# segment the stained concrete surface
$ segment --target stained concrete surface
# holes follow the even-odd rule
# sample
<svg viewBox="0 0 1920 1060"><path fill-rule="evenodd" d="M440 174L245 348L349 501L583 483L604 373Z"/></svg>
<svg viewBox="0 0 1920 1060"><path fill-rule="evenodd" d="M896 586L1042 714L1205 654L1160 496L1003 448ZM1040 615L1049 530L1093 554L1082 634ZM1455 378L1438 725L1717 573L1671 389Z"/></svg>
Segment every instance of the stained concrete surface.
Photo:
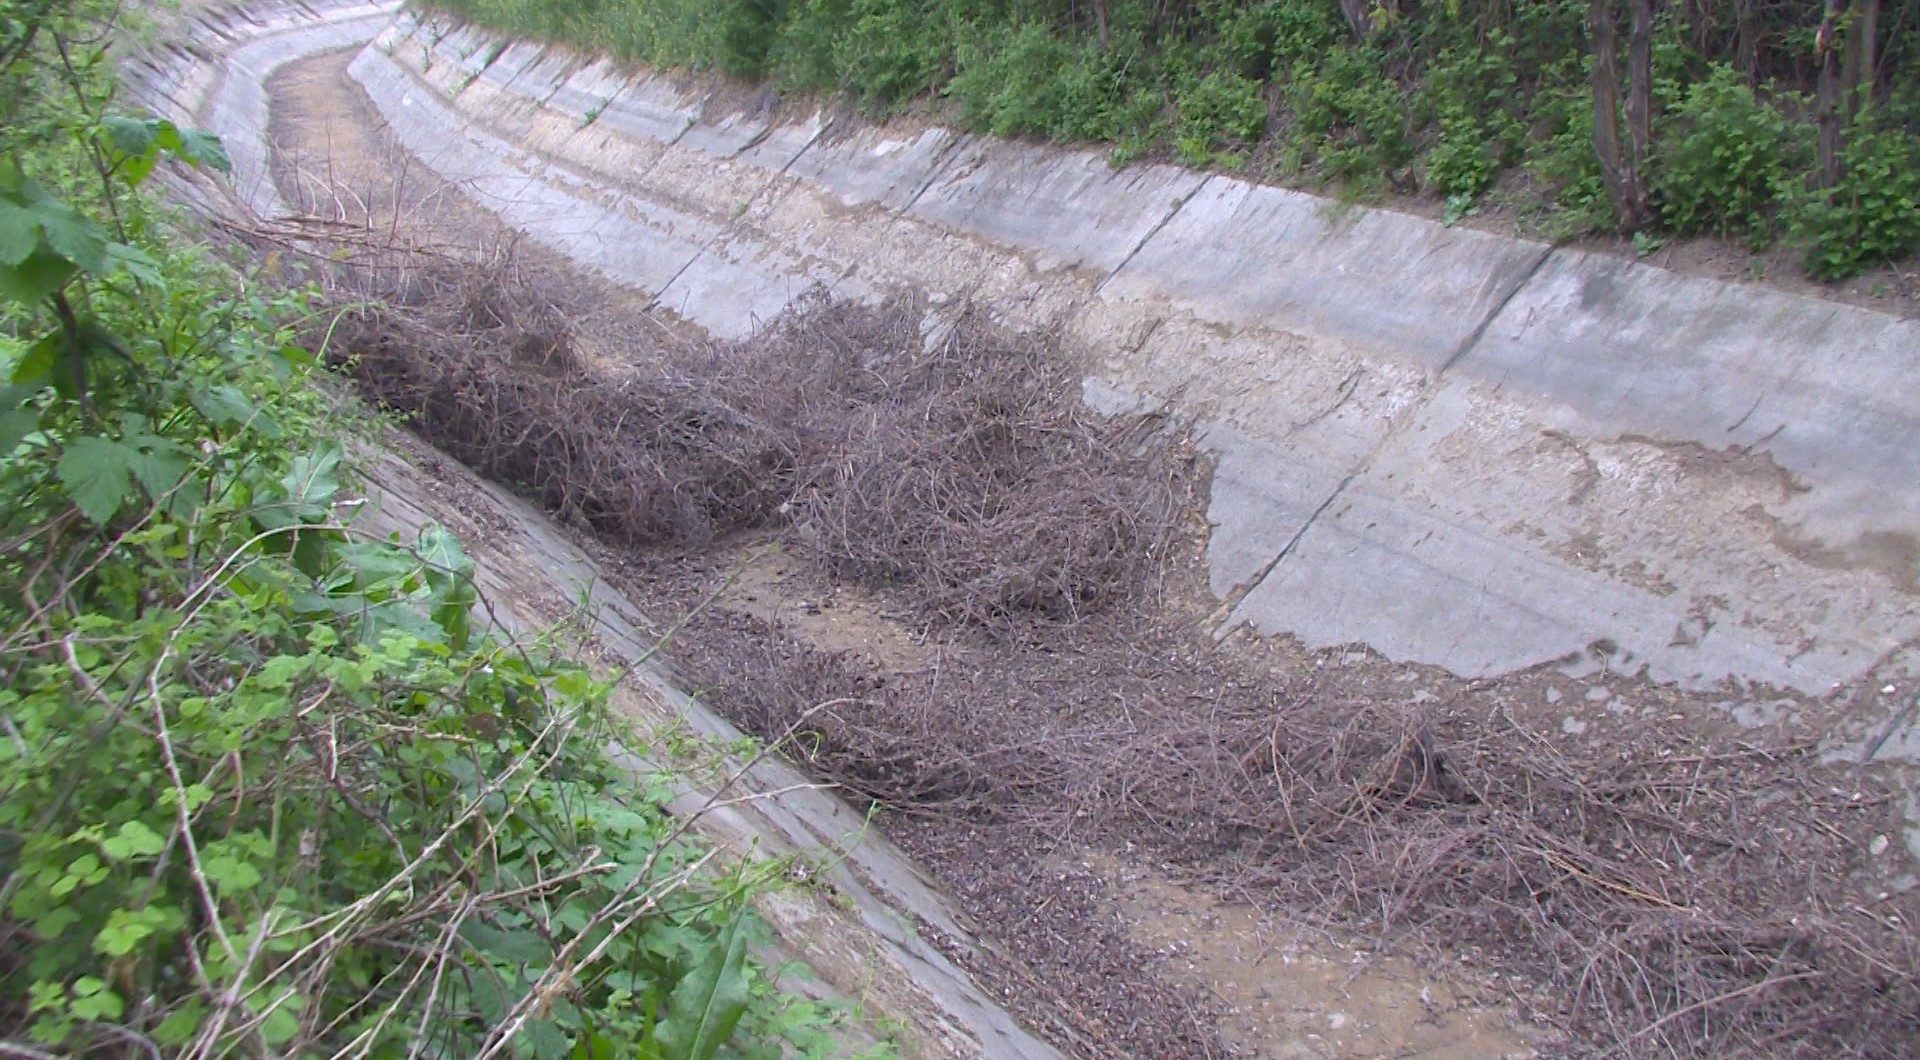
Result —
<svg viewBox="0 0 1920 1060"><path fill-rule="evenodd" d="M1112 171L1097 157L901 125L851 127L826 113L775 122L768 107L718 107L697 85L403 14L351 68L416 159L496 208L507 222L723 336L747 334L813 288L866 299L900 286L979 301L1012 326L1058 329L1090 356L1090 393L1186 418L1219 463L1210 503L1212 581L1225 621L1318 646L1362 642L1393 658L1489 675L1604 650L1617 668L1688 687L1764 685L1821 697L1853 682L1909 674L1920 629L1913 564L1920 532L1920 477L1910 439L1920 400L1907 375L1920 332L1912 322L1764 288L1676 276L1642 264L1589 255L1159 166Z"/></svg>
<svg viewBox="0 0 1920 1060"><path fill-rule="evenodd" d="M1015 326L1058 328L1090 352L1101 391L1189 419L1220 462L1211 502L1213 584L1230 622L1320 645L1362 642L1394 658L1490 675L1607 648L1618 667L1691 688L1746 682L1819 695L1907 662L1920 627L1911 568L1920 503L1909 438L1920 398L1904 379L1920 334L1910 322L1768 289L1681 277L1653 268L1159 166L1112 170L1093 154L1002 143L920 126L837 127L829 114L783 124L720 109L662 76L636 74L627 88L602 66L551 48L496 83L490 76L523 44L500 51L479 92L457 86L459 49L488 55L499 43L402 19L353 69L373 97L448 177L472 179L457 138L510 125L568 171L570 199L618 203L585 228L573 207L531 187L502 211L531 235L633 276L665 304L721 335L750 331L814 285L862 298L899 286L978 299ZM692 134L732 122L784 147L770 158L742 160L734 139ZM655 117L601 130L607 116L630 105ZM655 155L645 168L608 163L644 143ZM659 262L642 275L594 243ZM569 92L586 70L597 88ZM452 101L426 109L423 90Z"/></svg>

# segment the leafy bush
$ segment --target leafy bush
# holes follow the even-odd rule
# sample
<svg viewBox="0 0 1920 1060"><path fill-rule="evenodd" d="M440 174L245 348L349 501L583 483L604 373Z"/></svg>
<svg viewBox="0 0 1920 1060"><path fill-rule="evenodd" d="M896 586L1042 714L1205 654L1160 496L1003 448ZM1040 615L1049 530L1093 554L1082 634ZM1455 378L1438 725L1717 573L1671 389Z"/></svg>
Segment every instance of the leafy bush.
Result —
<svg viewBox="0 0 1920 1060"><path fill-rule="evenodd" d="M1790 124L1778 111L1760 102L1732 67L1717 65L1707 78L1689 86L1667 119L1667 134L1658 148L1656 190L1663 219L1674 231L1685 236L1705 231L1725 235L1744 232L1756 248L1770 240L1774 207L1787 185L1794 144Z"/></svg>
<svg viewBox="0 0 1920 1060"><path fill-rule="evenodd" d="M1426 158L1426 183L1453 200L1469 202L1479 196L1518 155L1524 141L1524 128L1516 117L1518 74L1509 57L1514 44L1510 35L1497 34L1482 47L1453 47L1441 53L1430 68L1415 108L1422 121L1438 125L1438 135Z"/></svg>
<svg viewBox="0 0 1920 1060"><path fill-rule="evenodd" d="M1091 43L1068 44L1039 24L1030 23L988 38L988 46L961 45L958 72L943 88L948 98L959 104L963 120L970 126L1000 136L1038 136L1057 141L1119 140L1153 121L1158 109L1157 100L1136 91L1127 78L1127 68L1119 50L1103 52Z"/></svg>
<svg viewBox="0 0 1920 1060"><path fill-rule="evenodd" d="M1234 73L1214 72L1177 95L1176 148L1182 160L1192 165L1202 165L1222 159L1221 150L1245 146L1257 141L1264 131L1268 111L1259 83Z"/></svg>
<svg viewBox="0 0 1920 1060"><path fill-rule="evenodd" d="M1284 100L1292 109L1295 122L1293 137L1306 158L1317 161L1327 176L1361 188L1379 185L1412 159L1406 98L1397 85L1381 71L1379 60L1362 47L1342 46L1332 49L1319 59L1297 62L1286 85Z"/></svg>
<svg viewBox="0 0 1920 1060"><path fill-rule="evenodd" d="M8 106L46 133L0 165L0 571L0 1041L8 1054L210 1056L354 1055L715 1057L780 1054L780 1041L825 1050L822 1010L786 1001L746 955L758 929L744 902L772 868L724 868L664 810L670 783L617 768L602 748L619 733L603 709L608 686L543 645L498 642L470 621L480 598L459 543L435 527L409 542L376 537L351 525L342 417L316 385L317 360L291 342L306 299L263 291L195 253L191 238L133 189L165 158L221 166L218 142L167 123L110 117L98 27L36 22L32 9L5 11L34 30L3 70Z"/></svg>
<svg viewBox="0 0 1920 1060"><path fill-rule="evenodd" d="M1809 273L1820 280L1841 280L1920 249L1920 140L1896 126L1885 124L1870 110L1852 124L1842 156L1842 176L1835 189L1814 198L1801 209L1795 231L1811 244L1804 263Z"/></svg>
<svg viewBox="0 0 1920 1060"><path fill-rule="evenodd" d="M1443 121L1438 141L1427 156L1426 172L1428 184L1449 196L1470 200L1477 197L1493 180L1499 169L1496 145L1492 144L1478 122L1466 117L1452 117Z"/></svg>

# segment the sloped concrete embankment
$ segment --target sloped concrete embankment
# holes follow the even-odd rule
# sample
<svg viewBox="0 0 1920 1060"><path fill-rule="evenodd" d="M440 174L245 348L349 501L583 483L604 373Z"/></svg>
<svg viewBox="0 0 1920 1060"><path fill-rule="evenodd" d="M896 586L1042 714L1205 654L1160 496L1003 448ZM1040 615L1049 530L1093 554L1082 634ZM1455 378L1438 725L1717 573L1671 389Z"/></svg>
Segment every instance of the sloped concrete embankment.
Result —
<svg viewBox="0 0 1920 1060"><path fill-rule="evenodd" d="M890 1028L909 1057L1047 1058L1060 1055L1028 1033L920 932L924 923L962 951L982 946L943 895L891 843L869 833L862 816L778 759L766 759L738 777L717 806L706 782L688 778L673 806L675 813L698 813L701 834L742 857L800 856L814 879L811 888L768 897L760 908L776 931L775 957L803 961L815 976L798 987L860 1003L864 1015ZM584 599L593 641L610 665L633 672L616 693L616 702L642 727L680 727L719 746L737 745L742 735L645 663L652 641L645 620L587 555L523 502L447 461L435 461L432 474L394 455L407 447L396 439L392 445L358 455L373 492L365 524L372 532L411 535L429 520L451 526L467 541L493 615L515 630L540 630L574 617ZM393 6L346 3L255 3L196 18L189 41L131 57L126 78L135 97L164 117L220 132L234 161L233 181L224 189L187 185L203 207L273 215L283 209L268 168L266 80L281 66L307 56L363 45L389 25ZM698 775L733 774L743 763L709 763ZM639 771L653 765L622 750Z"/></svg>
<svg viewBox="0 0 1920 1060"><path fill-rule="evenodd" d="M1317 646L1361 642L1393 658L1483 676L1576 657L1690 688L1749 683L1821 696L1851 682L1911 671L1920 623L1914 572L1920 517L1916 324L1860 309L1365 209L1341 210L1311 196L1155 165L1111 171L1098 156L962 136L948 130L782 119L769 107L721 106L700 85L492 36L447 21L404 15L350 67L408 150L522 230L720 335L743 335L816 285L856 298L901 286L982 300L1014 325L1059 328L1098 359L1087 398L1106 408L1162 407L1192 421L1217 457L1209 557L1222 634L1242 624Z"/></svg>

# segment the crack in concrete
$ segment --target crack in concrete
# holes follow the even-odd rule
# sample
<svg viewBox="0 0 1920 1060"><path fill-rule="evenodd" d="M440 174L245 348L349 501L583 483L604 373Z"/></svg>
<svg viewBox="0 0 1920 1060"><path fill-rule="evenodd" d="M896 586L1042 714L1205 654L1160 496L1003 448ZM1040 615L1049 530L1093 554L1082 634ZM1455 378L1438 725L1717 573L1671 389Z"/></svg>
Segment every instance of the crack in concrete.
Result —
<svg viewBox="0 0 1920 1060"><path fill-rule="evenodd" d="M963 148L973 142L973 137L957 133L950 142L939 151L934 160L930 174L903 206L893 211L892 217L897 218L901 217L911 210L933 185L946 175L955 157L961 153Z"/></svg>
<svg viewBox="0 0 1920 1060"><path fill-rule="evenodd" d="M1176 199L1170 210L1141 238L1120 263L1111 270L1094 288L1088 298L1097 297L1177 215L1200 191L1215 180L1214 176L1210 175L1194 185L1188 192Z"/></svg>
<svg viewBox="0 0 1920 1060"><path fill-rule="evenodd" d="M1555 251L1556 247L1546 246L1520 276L1431 374L1431 384L1421 396L1390 424L1387 430L1366 454L1302 523L1275 557L1251 577L1237 585L1203 623L1218 643L1238 624L1235 620L1245 599L1260 587L1297 547L1307 534L1355 481L1370 471L1380 455L1394 442L1405 425L1414 421L1442 389L1450 370L1479 344L1492 324L1535 278ZM1351 394L1350 388L1332 408L1338 408Z"/></svg>

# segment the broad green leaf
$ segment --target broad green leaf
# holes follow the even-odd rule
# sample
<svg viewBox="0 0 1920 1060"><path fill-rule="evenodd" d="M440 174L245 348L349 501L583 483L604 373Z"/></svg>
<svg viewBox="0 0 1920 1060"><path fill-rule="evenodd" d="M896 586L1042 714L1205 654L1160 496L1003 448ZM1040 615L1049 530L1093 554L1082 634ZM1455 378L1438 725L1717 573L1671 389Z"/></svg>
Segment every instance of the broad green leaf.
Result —
<svg viewBox="0 0 1920 1060"><path fill-rule="evenodd" d="M108 271L121 270L140 282L165 291L168 285L158 261L138 248L117 242L107 244Z"/></svg>
<svg viewBox="0 0 1920 1060"><path fill-rule="evenodd" d="M160 498L179 485L192 465L190 458L179 446L166 440L147 436L142 442L157 442L161 444L135 449L128 464L134 476L151 498Z"/></svg>
<svg viewBox="0 0 1920 1060"><path fill-rule="evenodd" d="M50 333L42 337L29 347L25 355L14 365L10 380L14 388L31 388L29 395L45 388L49 376L60 357L63 345L62 338L58 333Z"/></svg>
<svg viewBox="0 0 1920 1060"><path fill-rule="evenodd" d="M665 1060L710 1060L731 1037L734 1029L747 1008L749 988L746 966L747 942L745 909L736 911L704 960L676 985L669 999L667 1016L655 1029L655 1040Z"/></svg>
<svg viewBox="0 0 1920 1060"><path fill-rule="evenodd" d="M74 983L69 1009L75 1016L87 1020L111 1020L119 1018L125 1009L121 998L102 981L93 977L82 977Z"/></svg>
<svg viewBox="0 0 1920 1060"><path fill-rule="evenodd" d="M138 857L150 857L159 853L165 846L165 839L140 820L131 820L122 824L117 834L102 841L102 850L113 860L122 861Z"/></svg>
<svg viewBox="0 0 1920 1060"><path fill-rule="evenodd" d="M296 457L282 482L288 500L293 502L295 510L303 520L325 518L327 506L339 488L338 468L344 454L338 443L329 441L319 444L312 453Z"/></svg>
<svg viewBox="0 0 1920 1060"><path fill-rule="evenodd" d="M510 965L542 968L551 962L553 955L552 947L531 928L516 930L503 930L472 919L462 921L459 931L460 936L490 958Z"/></svg>
<svg viewBox="0 0 1920 1060"><path fill-rule="evenodd" d="M0 198L0 266L17 265L33 252L39 244L39 223L30 211L6 198Z"/></svg>
<svg viewBox="0 0 1920 1060"><path fill-rule="evenodd" d="M126 155L143 155L156 148L155 140L159 122L154 120L144 120L115 115L103 117L101 124L110 144L116 151Z"/></svg>
<svg viewBox="0 0 1920 1060"><path fill-rule="evenodd" d="M275 999L278 1003L261 1023L259 1033L268 1046L280 1046L292 1040L300 1031L300 999L290 992L285 992Z"/></svg>
<svg viewBox="0 0 1920 1060"><path fill-rule="evenodd" d="M10 411L0 413L0 460L10 457L25 439L39 428L39 413L33 409L17 408Z"/></svg>
<svg viewBox="0 0 1920 1060"><path fill-rule="evenodd" d="M0 265L0 296L24 304L35 303L62 288L76 269L72 262L51 250L37 249L21 262L13 265Z"/></svg>
<svg viewBox="0 0 1920 1060"><path fill-rule="evenodd" d="M93 950L109 957L121 957L130 953L144 941L166 927L169 917L160 910L150 907L138 910L116 909L109 914L107 921L96 934L93 943Z"/></svg>
<svg viewBox="0 0 1920 1060"><path fill-rule="evenodd" d="M178 155L192 164L206 166L223 173L230 172L232 167L230 159L219 137L213 133L197 130L182 130L179 135Z"/></svg>
<svg viewBox="0 0 1920 1060"><path fill-rule="evenodd" d="M120 443L103 437L85 436L73 441L62 454L55 468L56 474L70 498L86 517L97 525L105 525L118 513L130 486L132 465L137 454Z"/></svg>
<svg viewBox="0 0 1920 1060"><path fill-rule="evenodd" d="M97 223L80 215L64 203L49 197L33 205L31 209L47 245L60 256L89 272L101 275L107 271L107 238L105 230Z"/></svg>
<svg viewBox="0 0 1920 1060"><path fill-rule="evenodd" d="M202 390L198 388L190 392L189 399L192 405L212 422L221 426L237 426L246 423L257 415L257 408L242 391L233 386L221 385Z"/></svg>

